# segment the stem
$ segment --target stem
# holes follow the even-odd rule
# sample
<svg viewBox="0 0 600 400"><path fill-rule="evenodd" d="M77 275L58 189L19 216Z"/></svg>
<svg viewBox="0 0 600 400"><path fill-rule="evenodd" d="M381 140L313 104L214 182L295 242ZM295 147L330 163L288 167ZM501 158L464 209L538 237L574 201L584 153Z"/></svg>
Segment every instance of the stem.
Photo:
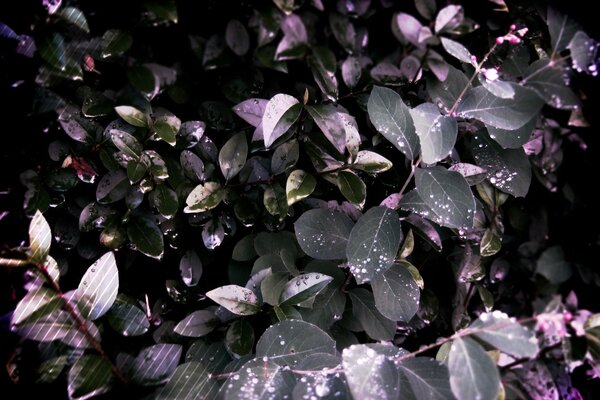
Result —
<svg viewBox="0 0 600 400"><path fill-rule="evenodd" d="M8 258L4 258L0 257L0 265L2 265L10 267L20 267L29 265L29 262L26 260Z"/></svg>
<svg viewBox="0 0 600 400"><path fill-rule="evenodd" d="M516 360L512 362L501 367L503 371L507 370L513 367L524 363L531 360L531 358L524 357ZM539 358L551 351L561 346L561 342L560 342L553 345L545 347L537 354L536 358Z"/></svg>
<svg viewBox="0 0 600 400"><path fill-rule="evenodd" d="M480 71L483 65L488 59L490 55L494 52L497 47L496 42L489 50L485 55L480 63L476 67L474 72L461 92L454 103L449 112L450 116L455 112L458 105L464 96L471 85L471 84Z"/></svg>
<svg viewBox="0 0 600 400"><path fill-rule="evenodd" d="M85 319L82 319L77 312L71 302L65 299L64 295L59 286L49 274L45 265L41 264L34 264L36 268L43 276L46 281L64 302L64 308L69 314L75 324L77 329L84 335L86 339L105 361L109 363L113 373L121 383L126 384L129 382L128 381L115 364L111 360L102 348L101 344L97 341L89 331Z"/></svg>
<svg viewBox="0 0 600 400"><path fill-rule="evenodd" d="M419 157L415 162L411 164L411 170L408 176L399 192L399 196L401 199L403 195L408 186L412 180L414 176L416 169L416 167L420 164L421 160L421 156L419 156Z"/></svg>

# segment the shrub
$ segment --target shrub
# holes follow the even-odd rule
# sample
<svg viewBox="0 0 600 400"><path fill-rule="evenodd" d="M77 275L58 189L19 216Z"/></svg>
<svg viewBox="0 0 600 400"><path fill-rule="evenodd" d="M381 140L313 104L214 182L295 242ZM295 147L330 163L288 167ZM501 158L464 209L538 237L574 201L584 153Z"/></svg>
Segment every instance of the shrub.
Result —
<svg viewBox="0 0 600 400"><path fill-rule="evenodd" d="M586 87L597 73L596 44L571 17L556 10L492 1L483 6L444 5L435 1L293 1L183 4L164 0L127 4L116 17L85 2L44 2L46 9L36 11L32 32L18 34L2 23L1 32L8 56L35 65L32 116L48 129L42 140L48 155L19 176L25 188L23 213L31 218L28 244L4 251L0 263L24 272L24 292L12 314L10 327L20 338L21 358L8 363L22 372L12 379L44 385L54 382L71 399L129 396L161 399L238 398L470 399L531 398L586 394L581 373L599 376L600 317L579 304L575 289L590 290L600 279L585 258L579 259L549 224L580 212L576 190L559 171L566 153L574 160L586 151ZM562 217L549 216L549 198L557 199Z"/></svg>

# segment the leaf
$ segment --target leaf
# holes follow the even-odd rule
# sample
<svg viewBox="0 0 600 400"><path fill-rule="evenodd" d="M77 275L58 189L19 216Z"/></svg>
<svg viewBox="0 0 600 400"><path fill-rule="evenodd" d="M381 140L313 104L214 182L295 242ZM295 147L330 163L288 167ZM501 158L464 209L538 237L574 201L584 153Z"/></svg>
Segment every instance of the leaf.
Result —
<svg viewBox="0 0 600 400"><path fill-rule="evenodd" d="M380 313L391 320L405 322L409 322L418 310L420 294L418 286L408 269L399 264L395 264L382 274L377 276L371 283L376 306Z"/></svg>
<svg viewBox="0 0 600 400"><path fill-rule="evenodd" d="M472 151L476 163L487 171L487 177L491 184L499 189L516 197L524 197L528 192L531 181L531 168L530 163L522 148L514 149L503 149L487 135L485 131L480 131L475 134L472 146Z"/></svg>
<svg viewBox="0 0 600 400"><path fill-rule="evenodd" d="M270 360L264 361L258 358L245 363L238 372L229 378L224 385L226 389L224 399L229 400L277 399L282 399L291 398L291 393L296 382L292 373Z"/></svg>
<svg viewBox="0 0 600 400"><path fill-rule="evenodd" d="M438 13L435 20L435 31L437 34L454 30L457 26L461 24L464 18L464 11L461 5L450 5L441 9Z"/></svg>
<svg viewBox="0 0 600 400"><path fill-rule="evenodd" d="M449 112L461 95L464 88L470 86L469 80L462 71L457 69L452 66L448 66L448 73L446 79L442 81L437 79L429 78L427 80L427 87L432 101L440 108L444 109L445 112Z"/></svg>
<svg viewBox="0 0 600 400"><path fill-rule="evenodd" d="M218 304L237 315L251 315L257 313L260 309L260 305L259 300L253 291L236 285L227 285L212 290L206 293L206 296Z"/></svg>
<svg viewBox="0 0 600 400"><path fill-rule="evenodd" d="M156 118L153 123L153 127L158 137L172 146L175 146L176 142L177 134L181 127L181 120L173 115L163 115Z"/></svg>
<svg viewBox="0 0 600 400"><path fill-rule="evenodd" d="M147 118L145 114L137 108L129 106L118 106L114 109L120 117L124 120L131 125L139 127L147 127Z"/></svg>
<svg viewBox="0 0 600 400"><path fill-rule="evenodd" d="M389 358L382 354L378 354L375 350L364 345L353 345L343 350L342 355L342 363L348 386L354 399L369 400L386 400L397 399L399 394L399 377L394 364Z"/></svg>
<svg viewBox="0 0 600 400"><path fill-rule="evenodd" d="M540 59L531 64L527 69L525 73L525 77L522 83L534 90L547 104L555 108L560 109L573 110L581 106L580 101L576 94L566 85L564 78L564 68L562 63L555 63L545 59Z"/></svg>
<svg viewBox="0 0 600 400"><path fill-rule="evenodd" d="M53 33L49 35L36 42L40 56L54 68L58 70L65 70L68 63L68 58L65 41L63 36L57 33Z"/></svg>
<svg viewBox="0 0 600 400"><path fill-rule="evenodd" d="M420 48L419 34L423 26L416 18L411 15L404 13L398 13L393 17L392 24L392 31L398 40L403 43L408 42Z"/></svg>
<svg viewBox="0 0 600 400"><path fill-rule="evenodd" d="M182 257L179 264L180 273L183 281L187 286L192 287L196 286L199 281L203 271L203 267L202 262L196 251L189 249Z"/></svg>
<svg viewBox="0 0 600 400"><path fill-rule="evenodd" d="M289 206L309 196L314 190L316 186L316 179L311 175L302 170L296 170L291 172L287 179L286 186L286 190L287 202Z"/></svg>
<svg viewBox="0 0 600 400"><path fill-rule="evenodd" d="M150 202L156 209L160 214L168 218L172 217L177 213L179 206L179 201L176 193L165 184L158 184L155 188L150 195Z"/></svg>
<svg viewBox="0 0 600 400"><path fill-rule="evenodd" d="M348 239L348 243L346 253L350 270L356 279L357 283L361 284L370 281L380 274L384 273L393 263L402 239L402 234L399 217L396 212L388 208L379 206L371 208L361 217L353 228Z"/></svg>
<svg viewBox="0 0 600 400"><path fill-rule="evenodd" d="M486 171L485 169L472 164L466 163L458 163L451 166L448 170L458 172L465 178L469 185L473 186L482 182L486 179Z"/></svg>
<svg viewBox="0 0 600 400"><path fill-rule="evenodd" d="M75 26L84 32L89 34L90 32L86 17L85 16L82 11L77 8L73 7L64 7L54 14L54 15Z"/></svg>
<svg viewBox="0 0 600 400"><path fill-rule="evenodd" d="M186 362L177 366L168 383L156 393L156 398L160 400L198 400L199 398L206 399L214 398L217 396L220 386L219 380L211 379L211 372L208 365L200 362L192 361Z"/></svg>
<svg viewBox="0 0 600 400"><path fill-rule="evenodd" d="M415 170L415 181L417 192L424 203L433 210L436 215L442 220L445 225L457 227L472 227L475 209L475 200L468 183L460 173L447 170L439 166L427 169L419 168Z"/></svg>
<svg viewBox="0 0 600 400"><path fill-rule="evenodd" d="M402 100L399 94L392 90L384 87L374 86L369 97L367 106L369 118L379 133L387 139L409 159L414 160L418 155L420 150L419 139L416 133L412 118L408 108Z"/></svg>
<svg viewBox="0 0 600 400"><path fill-rule="evenodd" d="M186 201L187 206L183 209L185 213L193 213L204 212L214 208L220 203L224 196L224 193L219 182L207 182L196 186L188 196Z"/></svg>
<svg viewBox="0 0 600 400"><path fill-rule="evenodd" d="M248 146L245 134L243 133L238 133L230 138L222 147L219 153L219 165L224 177L228 181L236 175L237 175L244 165L245 165L248 153Z"/></svg>
<svg viewBox="0 0 600 400"><path fill-rule="evenodd" d="M360 321L362 327L369 337L375 340L392 340L396 331L396 322L387 318L380 313L377 308L372 293L365 289L361 288L357 288L351 290L348 294L352 302L352 308L354 316Z"/></svg>
<svg viewBox="0 0 600 400"><path fill-rule="evenodd" d="M566 14L562 14L553 7L548 7L547 14L547 23L551 41L552 51L551 58L554 59L556 55L566 49L576 32L580 30L580 26L570 17Z"/></svg>
<svg viewBox="0 0 600 400"><path fill-rule="evenodd" d="M12 314L11 325L14 326L20 325L24 323L34 323L37 319L60 309L63 304L62 300L52 291L43 287L38 287L38 288L31 290L19 301Z"/></svg>
<svg viewBox="0 0 600 400"><path fill-rule="evenodd" d="M460 61L472 65L476 65L473 60L473 57L469 50L460 43L450 39L443 37L440 38L443 47L447 53L454 57Z"/></svg>
<svg viewBox="0 0 600 400"><path fill-rule="evenodd" d="M476 87L468 90L456 110L458 114L464 117L478 119L488 125L507 130L514 130L520 128L537 115L543 105L543 103L534 91L514 83L509 83L514 90L515 94L514 99L506 99L495 96L484 87Z"/></svg>
<svg viewBox="0 0 600 400"><path fill-rule="evenodd" d="M279 299L279 306L292 305L296 305L314 297L322 291L333 279L332 277L318 273L305 273L290 280L284 287Z"/></svg>
<svg viewBox="0 0 600 400"><path fill-rule="evenodd" d="M109 251L91 265L83 276L79 284L77 291L78 297L87 303L86 306L91 311L85 316L93 321L105 314L112 306L115 301L118 292L119 284L119 275L114 254Z"/></svg>
<svg viewBox="0 0 600 400"><path fill-rule="evenodd" d="M307 211L300 216L294 225L296 235L299 244L303 251L309 256L318 259L332 260L345 258L347 241L354 224L350 218L345 214L328 209L320 208Z"/></svg>
<svg viewBox="0 0 600 400"><path fill-rule="evenodd" d="M132 382L137 384L146 386L151 385L157 385L166 382L173 374L181 358L182 346L178 344L157 344L144 348L135 359L131 360L126 369L130 374Z"/></svg>
<svg viewBox="0 0 600 400"><path fill-rule="evenodd" d="M457 338L453 342L450 350L448 364L452 391L457 398L467 400L474 399L488 399L493 400L497 398L500 387L500 379L497 367L483 348L472 339L468 338Z"/></svg>
<svg viewBox="0 0 600 400"><path fill-rule="evenodd" d="M299 117L301 112L302 106L296 98L286 94L277 94L268 101L262 119L263 132L265 147L268 148L280 137L287 132L290 127L294 124Z"/></svg>
<svg viewBox="0 0 600 400"><path fill-rule="evenodd" d="M132 304L119 302L118 297L117 300L113 305L106 315L108 323L115 331L124 336L138 336L147 332L150 326L150 322L144 312L138 307Z"/></svg>
<svg viewBox="0 0 600 400"><path fill-rule="evenodd" d="M174 332L182 336L189 337L200 337L206 335L215 329L218 325L219 321L213 312L206 310L197 310L188 315L175 326Z"/></svg>
<svg viewBox="0 0 600 400"><path fill-rule="evenodd" d="M302 57L305 53L308 39L306 28L302 20L298 15L291 14L285 16L281 21L280 27L284 34L282 39L276 49L274 60L281 61L298 58Z"/></svg>
<svg viewBox="0 0 600 400"><path fill-rule="evenodd" d="M52 241L52 233L49 225L43 215L38 209L36 211L29 225L29 247L28 254L29 260L33 263L41 264L46 263Z"/></svg>
<svg viewBox="0 0 600 400"><path fill-rule="evenodd" d="M341 111L337 107L330 104L321 104L323 105L309 106L306 107L307 111L314 120L329 142L337 149L340 154L344 153L346 141L344 122L340 115Z"/></svg>
<svg viewBox="0 0 600 400"><path fill-rule="evenodd" d="M307 356L314 353L325 353L334 355L336 353L335 342L329 335L314 325L309 323L297 320L285 320L269 327L263 334L259 340L256 347L256 354L257 358L268 357L268 360L282 366L288 365L294 367Z"/></svg>
<svg viewBox="0 0 600 400"><path fill-rule="evenodd" d="M391 161L384 157L374 152L366 150L362 150L357 153L356 159L352 167L369 173L379 173L384 172L392 168L393 165Z"/></svg>
<svg viewBox="0 0 600 400"><path fill-rule="evenodd" d="M433 359L424 357L416 357L407 359L397 364L400 377L399 385L400 389L400 398L413 398L417 400L449 400L454 399L450 386L448 368L443 364Z"/></svg>
<svg viewBox="0 0 600 400"><path fill-rule="evenodd" d="M480 242L480 255L483 257L489 257L496 254L501 250L502 244L501 237L497 236L490 228L486 229Z"/></svg>
<svg viewBox="0 0 600 400"><path fill-rule="evenodd" d="M360 177L351 171L348 170L338 171L337 178L337 185L340 191L349 202L356 205L361 208L363 207L366 199L366 186Z"/></svg>
<svg viewBox="0 0 600 400"><path fill-rule="evenodd" d="M513 99L515 95L515 90L512 82L504 81L497 79L488 79L483 71L476 75L480 83L491 93L495 96L506 99Z"/></svg>
<svg viewBox="0 0 600 400"><path fill-rule="evenodd" d="M130 217L127 223L127 235L129 239L135 246L138 251L152 258L161 259L164 253L164 246L163 233L154 221L148 216L141 213L133 213Z"/></svg>
<svg viewBox="0 0 600 400"><path fill-rule="evenodd" d="M505 148L516 149L521 147L529 141L537 123L537 115L520 128L513 130L507 130L496 128L492 126L486 126L487 130L491 138L495 140L501 147Z"/></svg>
<svg viewBox="0 0 600 400"><path fill-rule="evenodd" d="M246 319L238 319L230 325L227 331L225 339L225 343L229 351L238 356L251 354L254 345L255 337L254 330L251 323Z"/></svg>
<svg viewBox="0 0 600 400"><path fill-rule="evenodd" d="M456 141L458 130L456 119L450 117L441 115L437 107L431 103L423 103L410 111L416 132L419 138L422 155L422 162L429 164L433 164L447 157L452 150Z"/></svg>
<svg viewBox="0 0 600 400"><path fill-rule="evenodd" d="M84 355L73 364L68 373L68 394L70 400L82 400L92 398L107 392L111 389L113 377L110 364L106 360L99 356L95 355Z"/></svg>
<svg viewBox="0 0 600 400"><path fill-rule="evenodd" d="M479 315L478 319L471 324L468 329L475 330L474 336L495 348L514 357L521 358L525 357L532 358L538 353L539 349L538 342L534 332L521 325L513 319L509 318L507 314L499 311L495 311L490 313L483 313Z"/></svg>
<svg viewBox="0 0 600 400"><path fill-rule="evenodd" d="M353 56L348 56L342 63L341 68L342 78L346 86L350 89L354 88L359 82L362 75L362 68L360 62L358 58Z"/></svg>
<svg viewBox="0 0 600 400"><path fill-rule="evenodd" d="M573 68L579 72L585 72L593 76L597 76L598 72L595 62L595 54L599 44L582 31L578 31L573 37L567 46L570 51L570 55L572 60Z"/></svg>
<svg viewBox="0 0 600 400"><path fill-rule="evenodd" d="M145 155L138 160L133 160L135 159L130 160L127 164L127 176L131 184L137 183L143 178L145 177L150 167L150 160Z"/></svg>
<svg viewBox="0 0 600 400"><path fill-rule="evenodd" d="M556 285L566 281L572 276L572 268L570 263L565 260L565 255L561 246L554 246L545 250L541 255L537 261L536 268L536 273L541 275L545 278L552 284Z"/></svg>
<svg viewBox="0 0 600 400"><path fill-rule="evenodd" d="M134 136L124 131L115 129L110 129L110 137L114 145L122 152L135 159L137 159L141 156L143 149L142 145L139 142Z"/></svg>
<svg viewBox="0 0 600 400"><path fill-rule="evenodd" d="M133 42L133 37L128 33L118 29L109 29L103 34L101 42L102 53L102 57L105 58L120 55L127 51L131 46Z"/></svg>
<svg viewBox="0 0 600 400"><path fill-rule="evenodd" d="M63 355L46 360L39 365L36 370L38 377L35 383L40 385L40 383L45 384L54 382L62 372L67 363L68 359L67 355Z"/></svg>
<svg viewBox="0 0 600 400"><path fill-rule="evenodd" d="M263 120L263 116L265 112L269 100L256 98L252 98L244 101L238 104L232 108L236 115L237 115L252 126L257 127L261 125Z"/></svg>
<svg viewBox="0 0 600 400"><path fill-rule="evenodd" d="M237 20L233 19L228 22L226 29L225 39L228 46L237 56L242 56L248 52L249 46L249 36L247 31L243 24Z"/></svg>
<svg viewBox="0 0 600 400"><path fill-rule="evenodd" d="M204 244L207 249L212 250L221 245L224 239L225 233L223 225L220 221L215 219L212 219L204 225L202 231L202 239Z"/></svg>
<svg viewBox="0 0 600 400"><path fill-rule="evenodd" d="M299 158L299 146L298 141L296 139L283 143L276 148L271 159L271 171L273 175L277 175L286 171L291 168L295 165Z"/></svg>

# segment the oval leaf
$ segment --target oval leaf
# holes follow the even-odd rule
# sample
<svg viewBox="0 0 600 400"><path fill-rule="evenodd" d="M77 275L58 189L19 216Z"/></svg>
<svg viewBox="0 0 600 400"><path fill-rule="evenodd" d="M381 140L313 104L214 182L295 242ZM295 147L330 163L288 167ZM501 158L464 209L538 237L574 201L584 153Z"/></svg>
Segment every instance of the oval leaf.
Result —
<svg viewBox="0 0 600 400"><path fill-rule="evenodd" d="M377 276L371 283L372 288L377 309L386 317L392 320L397 321L408 322L418 312L420 294L418 286L408 269L397 263L382 274Z"/></svg>
<svg viewBox="0 0 600 400"><path fill-rule="evenodd" d="M191 313L177 324L174 329L174 332L182 336L191 337L200 337L206 335L216 328L219 322L214 313L207 310L198 310Z"/></svg>
<svg viewBox="0 0 600 400"><path fill-rule="evenodd" d="M102 316L112 307L117 295L119 284L119 275L114 254L110 252L104 255L90 266L82 278L78 287L77 291L79 298L88 302L87 306L90 310L87 316L89 319L94 320Z"/></svg>
<svg viewBox="0 0 600 400"><path fill-rule="evenodd" d="M240 315L251 315L257 313L260 309L260 303L258 298L252 290L235 285L227 285L212 290L206 293L206 296L218 304L235 314Z"/></svg>
<svg viewBox="0 0 600 400"><path fill-rule="evenodd" d="M354 399L369 400L388 400L397 399L399 394L399 375L393 362L389 358L382 354L378 354L375 350L365 345L352 345L342 351L342 364L349 388Z"/></svg>
<svg viewBox="0 0 600 400"><path fill-rule="evenodd" d="M295 222L294 226L299 245L306 254L316 259L329 260L342 259L346 257L346 249L348 238L354 224L346 214L328 209L322 208L307 211Z"/></svg>
<svg viewBox="0 0 600 400"><path fill-rule="evenodd" d="M248 151L248 146L245 134L243 133L238 133L229 139L220 150L218 160L219 158L219 165L226 180L229 180L239 173L246 162Z"/></svg>
<svg viewBox="0 0 600 400"><path fill-rule="evenodd" d="M449 355L448 365L449 369L451 390L458 399L475 400L493 400L497 398L500 387L500 379L498 369L490 357L479 344L472 339L468 338L457 338L452 344Z"/></svg>
<svg viewBox="0 0 600 400"><path fill-rule="evenodd" d="M332 277L318 273L307 273L296 277L289 281L284 287L279 299L279 306L290 305L296 305L314 297L326 287L333 279Z"/></svg>

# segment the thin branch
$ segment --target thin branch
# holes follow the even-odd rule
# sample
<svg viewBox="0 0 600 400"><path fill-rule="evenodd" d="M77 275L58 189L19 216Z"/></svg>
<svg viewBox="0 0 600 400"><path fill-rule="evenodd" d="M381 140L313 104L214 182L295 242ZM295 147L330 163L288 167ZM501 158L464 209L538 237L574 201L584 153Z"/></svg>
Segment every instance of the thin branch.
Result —
<svg viewBox="0 0 600 400"><path fill-rule="evenodd" d="M26 266L30 264L27 260L18 259L6 258L1 258L0 256L0 265L11 267L21 267Z"/></svg>
<svg viewBox="0 0 600 400"><path fill-rule="evenodd" d="M399 196L401 199L403 195L408 186L412 180L414 176L417 166L420 164L421 160L421 156L419 156L419 157L415 162L411 164L411 170L408 176L399 192Z"/></svg>

